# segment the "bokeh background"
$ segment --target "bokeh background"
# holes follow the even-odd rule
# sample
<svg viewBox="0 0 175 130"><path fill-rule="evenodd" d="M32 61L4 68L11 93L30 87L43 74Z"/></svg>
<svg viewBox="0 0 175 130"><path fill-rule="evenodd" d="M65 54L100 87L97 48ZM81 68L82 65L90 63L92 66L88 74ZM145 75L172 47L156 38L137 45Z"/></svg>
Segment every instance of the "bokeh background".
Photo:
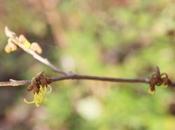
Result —
<svg viewBox="0 0 175 130"><path fill-rule="evenodd" d="M21 50L7 55L4 51L7 40L4 34L4 27L7 26L13 30L18 34L24 34L31 42L36 41L41 45L44 51L42 55L50 60L64 70L76 72L83 74L106 76L135 78L133 77L149 77L157 64L163 72L167 72L172 79L175 79L175 2L174 0L0 0L0 81L5 81L11 79L30 79L39 72L43 71L51 76L57 76L47 67L46 67ZM33 105L28 105L23 102L23 98L32 98L32 93L28 93L25 86L11 88L13 87L0 88L0 130L175 130L175 92L172 87L167 89L160 87L158 88L155 95L148 94L148 86L139 84L128 84L108 83L93 81L62 81L52 84L53 90L51 94L47 96L46 101L41 107L37 108Z"/></svg>

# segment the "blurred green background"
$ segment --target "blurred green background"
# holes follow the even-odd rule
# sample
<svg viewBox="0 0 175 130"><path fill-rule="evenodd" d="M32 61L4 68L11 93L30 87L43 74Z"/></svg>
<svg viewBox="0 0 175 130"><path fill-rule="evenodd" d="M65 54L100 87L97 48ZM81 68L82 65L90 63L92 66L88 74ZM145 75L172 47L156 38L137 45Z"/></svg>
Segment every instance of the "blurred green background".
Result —
<svg viewBox="0 0 175 130"><path fill-rule="evenodd" d="M11 54L7 54L3 51L8 39L4 36L4 27L7 26L18 34L23 34L32 42L36 41L41 45L44 51L42 55L50 60L64 70L76 72L82 74L105 76L122 77L134 78L135 77L149 77L157 64L163 72L167 72L172 79L175 78L175 73L174 69L175 63L175 0L74 0L0 0L0 80L5 81L11 79L30 79L39 72L43 71L51 76L57 76L51 70L33 59L32 57L20 50ZM98 130L175 130L175 102L174 97L175 91L172 87L167 89L159 87L154 96L147 93L148 86L137 84L126 84L108 83L93 81L63 81L52 84L53 92L47 96L45 104L38 108L32 105L25 104L22 98L32 98L32 93L28 93L25 88L27 86L12 88L0 88L0 130Z"/></svg>

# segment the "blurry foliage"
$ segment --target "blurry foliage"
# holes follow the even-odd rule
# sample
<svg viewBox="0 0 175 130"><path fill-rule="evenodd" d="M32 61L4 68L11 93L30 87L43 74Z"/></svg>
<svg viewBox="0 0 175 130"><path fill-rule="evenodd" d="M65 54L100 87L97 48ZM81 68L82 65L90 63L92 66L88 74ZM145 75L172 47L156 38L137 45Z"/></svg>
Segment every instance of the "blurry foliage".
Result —
<svg viewBox="0 0 175 130"><path fill-rule="evenodd" d="M30 57L20 51L11 55L5 55L3 48L5 44L5 40L3 32L4 26L7 25L20 33L26 34L31 40L39 42L44 49L44 55L63 68L69 71L76 71L83 74L99 75L121 77L148 77L154 66L158 65L163 72L167 72L172 78L175 74L174 68L175 64L175 54L174 50L175 34L175 5L173 0L158 0L154 1L148 0L122 0L111 0L107 1L103 0L88 0L84 1L80 0L60 0L58 6L57 10L61 15L62 24L60 25L63 29L68 42L68 45L60 50L54 42L51 29L44 17L44 14L29 4L33 0L6 0L2 1L3 8L0 14L1 19L0 26L1 29L0 34L1 43L0 50L1 59L0 66L4 69L0 69L1 80L12 78L30 79L35 74L40 71L45 70L45 72L53 74L49 69L36 62ZM159 88L155 95L147 95L147 86L137 84L133 85L121 84L96 83L89 81L85 82L73 81L65 81L53 84L54 91L50 96L45 105L46 112L44 120L45 124L50 129L93 130L107 130L111 129L126 130L171 130L175 128L174 125L175 120L174 116L169 113L169 104L174 103L174 89L165 89ZM83 117L77 110L79 100L85 99L87 97L91 97L96 98L101 105L102 112L101 115L93 120L89 120ZM34 117L31 122L33 129L36 125L42 128L41 121ZM88 109L92 109L90 105Z"/></svg>

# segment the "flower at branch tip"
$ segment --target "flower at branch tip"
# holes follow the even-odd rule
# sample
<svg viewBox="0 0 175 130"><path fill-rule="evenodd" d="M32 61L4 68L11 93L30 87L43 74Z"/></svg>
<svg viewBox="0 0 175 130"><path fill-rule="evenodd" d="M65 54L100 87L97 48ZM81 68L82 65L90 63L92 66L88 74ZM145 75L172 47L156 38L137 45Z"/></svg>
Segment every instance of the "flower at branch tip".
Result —
<svg viewBox="0 0 175 130"><path fill-rule="evenodd" d="M42 49L38 43L34 42L32 43L29 41L28 40L25 36L21 34L22 35L17 36L15 32L11 31L8 27L5 27L5 33L8 38L8 43L4 49L5 49L5 52L9 53L16 50L18 46L20 48L21 48L25 50L25 49L29 49L39 54L43 53L42 52Z"/></svg>
<svg viewBox="0 0 175 130"><path fill-rule="evenodd" d="M30 47L30 49L31 49L37 53L40 54L42 53L42 49L38 43L34 42L33 42Z"/></svg>
<svg viewBox="0 0 175 130"><path fill-rule="evenodd" d="M25 36L21 34L19 37L20 44L21 42L24 46L24 47L29 49L31 45L31 43L27 40Z"/></svg>
<svg viewBox="0 0 175 130"><path fill-rule="evenodd" d="M33 100L31 101L27 101L24 97L24 102L28 104L35 104L36 106L37 107L38 107L44 102L46 94L50 93L51 91L51 86L49 86L49 91L46 86L40 86L39 92L35 92L33 98Z"/></svg>

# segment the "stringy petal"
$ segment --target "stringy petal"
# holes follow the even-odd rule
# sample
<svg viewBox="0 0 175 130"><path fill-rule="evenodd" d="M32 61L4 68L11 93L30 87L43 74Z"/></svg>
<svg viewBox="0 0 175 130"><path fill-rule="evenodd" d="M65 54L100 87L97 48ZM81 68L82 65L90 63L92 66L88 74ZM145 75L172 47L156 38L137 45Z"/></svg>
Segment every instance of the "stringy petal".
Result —
<svg viewBox="0 0 175 130"><path fill-rule="evenodd" d="M30 101L29 101L24 98L24 102L27 104L33 104L34 102L34 100Z"/></svg>
<svg viewBox="0 0 175 130"><path fill-rule="evenodd" d="M27 101L25 98L24 101L25 103L30 104L35 104L37 108L38 106L39 108L40 104L42 104L44 101L45 96L48 92L48 90L46 86L42 87L41 85L40 88L39 92L34 94L33 99L33 101Z"/></svg>

